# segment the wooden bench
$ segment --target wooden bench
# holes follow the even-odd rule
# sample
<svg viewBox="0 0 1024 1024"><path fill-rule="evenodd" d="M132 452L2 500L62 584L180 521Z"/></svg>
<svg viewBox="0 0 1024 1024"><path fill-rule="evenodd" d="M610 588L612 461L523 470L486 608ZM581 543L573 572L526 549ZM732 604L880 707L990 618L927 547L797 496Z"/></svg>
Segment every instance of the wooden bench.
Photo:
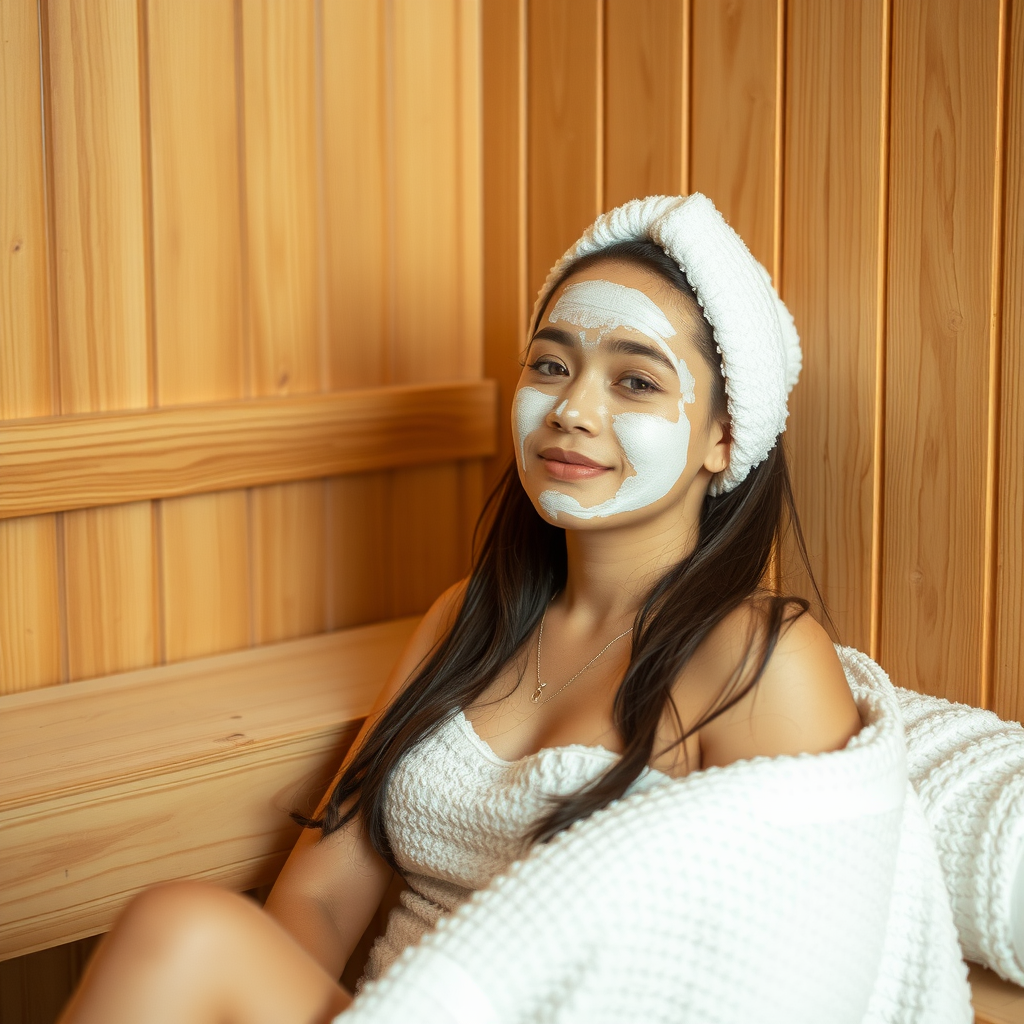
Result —
<svg viewBox="0 0 1024 1024"><path fill-rule="evenodd" d="M157 882L185 877L206 879L241 891L272 883L298 832L287 811L314 808L417 620L403 619L249 650L0 698L0 866L0 960L103 932L135 893ZM1024 991L975 965L971 972L977 1021L983 1024L1024 1024Z"/></svg>

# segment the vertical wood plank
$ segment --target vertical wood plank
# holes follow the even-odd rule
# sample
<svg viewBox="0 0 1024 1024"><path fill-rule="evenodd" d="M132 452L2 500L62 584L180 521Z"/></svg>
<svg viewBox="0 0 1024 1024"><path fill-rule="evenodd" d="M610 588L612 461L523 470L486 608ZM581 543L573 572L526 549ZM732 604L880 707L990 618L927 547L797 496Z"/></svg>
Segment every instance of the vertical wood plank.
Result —
<svg viewBox="0 0 1024 1024"><path fill-rule="evenodd" d="M779 0L747 0L743 3L723 3L718 0L693 0L690 188L708 195L760 262L775 275L775 200L777 187L776 140Z"/></svg>
<svg viewBox="0 0 1024 1024"><path fill-rule="evenodd" d="M56 524L54 516L37 516L0 522L0 694L46 686L60 682L61 667Z"/></svg>
<svg viewBox="0 0 1024 1024"><path fill-rule="evenodd" d="M977 705L980 697L986 449L994 164L996 124L999 8L997 0L936 4L908 0L894 9L887 344L881 657L897 683Z"/></svg>
<svg viewBox="0 0 1024 1024"><path fill-rule="evenodd" d="M89 4L53 0L48 7L53 138L52 145L61 408L64 413L144 407L151 402L149 337L147 319L144 179L138 11L132 0L99 0ZM63 516L64 533L69 672L73 680L152 664L156 659L153 523L149 503L74 512Z"/></svg>
<svg viewBox="0 0 1024 1024"><path fill-rule="evenodd" d="M392 485L392 571L393 615L399 616L423 613L444 589L464 575L467 568L468 534L464 502L460 490L459 464L443 464L406 470L395 475Z"/></svg>
<svg viewBox="0 0 1024 1024"><path fill-rule="evenodd" d="M479 154L476 123L479 117L478 52L474 52L471 29L479 6L471 0L438 0L428 6L415 0L393 0L394 222L394 383L480 377L480 305Z"/></svg>
<svg viewBox="0 0 1024 1024"><path fill-rule="evenodd" d="M601 150L602 95L601 66L601 0L568 0L555 4L542 0L530 0L527 14L528 36L528 171L528 296L532 299L540 289L551 266L600 213L603 154Z"/></svg>
<svg viewBox="0 0 1024 1024"><path fill-rule="evenodd" d="M241 318L241 275L234 53L233 0L149 0L148 35L152 183L155 346L159 405L238 398L245 392Z"/></svg>
<svg viewBox="0 0 1024 1024"><path fill-rule="evenodd" d="M605 104L605 210L632 199L657 194L678 194L682 188L684 76L684 0L608 0L606 9Z"/></svg>
<svg viewBox="0 0 1024 1024"><path fill-rule="evenodd" d="M244 491L232 491L163 501L162 506L162 558L165 658L170 662L241 648L250 643L249 560L247 537L247 498Z"/></svg>
<svg viewBox="0 0 1024 1024"><path fill-rule="evenodd" d="M844 643L868 650L871 636L871 606L875 396L879 306L879 181L884 128L881 109L885 68L883 1L870 0L854 5L819 4L811 0L790 0L788 11L786 145L783 231L784 295L801 334L804 357L803 377L791 396L787 434L797 505L815 576ZM797 571L798 562L792 549L786 561L787 587L811 596Z"/></svg>
<svg viewBox="0 0 1024 1024"><path fill-rule="evenodd" d="M391 581L395 571L392 561L391 473L369 473L336 478L328 482L328 511L329 563L331 568L329 629L349 628L393 617Z"/></svg>
<svg viewBox="0 0 1024 1024"><path fill-rule="evenodd" d="M11 0L0 7L0 233L0 420L52 414L52 394L45 183L42 130L42 99L40 89L40 54L36 0Z"/></svg>
<svg viewBox="0 0 1024 1024"><path fill-rule="evenodd" d="M329 387L333 389L366 387L387 383L391 366L391 326L389 322L388 273L393 254L387 207L391 170L388 139L389 86L386 71L385 4L356 0L325 0L323 8L323 71L324 169Z"/></svg>
<svg viewBox="0 0 1024 1024"><path fill-rule="evenodd" d="M526 185L525 118L526 0L505 0L485 4L482 11L483 195L483 325L484 375L498 382L499 415L498 452L488 467L487 478L493 482L513 457L510 423L511 404L520 371L519 361L525 342L528 299L526 292Z"/></svg>
<svg viewBox="0 0 1024 1024"><path fill-rule="evenodd" d="M1024 658L1024 507L1024 2L1014 0L1010 9L1005 153L1006 167L1004 202L1001 397L999 480L997 503L997 534L998 568L996 579L995 638L992 707L1002 717L1019 721L1024 719L1024 682L1020 671Z"/></svg>
<svg viewBox="0 0 1024 1024"><path fill-rule="evenodd" d="M150 80L154 273L153 290L158 405L240 398L246 391L241 308L242 283L234 13L232 0L150 0L147 19ZM161 545L165 657L171 661L239 648L249 641L247 504L243 493L227 493L184 498L163 504Z"/></svg>
<svg viewBox="0 0 1024 1024"><path fill-rule="evenodd" d="M316 57L315 14L312 0L284 4L278 0L244 0L242 7L246 212L253 394L264 395L318 391L323 385L319 309ZM254 489L251 502L254 640L263 643L322 631L326 621L324 484L317 481Z"/></svg>
<svg viewBox="0 0 1024 1024"><path fill-rule="evenodd" d="M7 1024L51 1024L58 1019L60 1013L73 991L99 941L99 937L91 937L6 961L0 962L0 1019Z"/></svg>
<svg viewBox="0 0 1024 1024"><path fill-rule="evenodd" d="M153 512L149 501L126 505L77 511L64 516L65 536L69 671L71 680L90 678L150 665L157 661L157 638L153 595L155 591Z"/></svg>
<svg viewBox="0 0 1024 1024"><path fill-rule="evenodd" d="M314 10L312 0L242 0L245 108L246 218L248 241L248 296L251 324L253 393L259 395L302 393L321 389L317 265L317 163Z"/></svg>
<svg viewBox="0 0 1024 1024"><path fill-rule="evenodd" d="M252 512L254 593L254 641L259 645L323 631L326 627L326 591L324 538L326 529L324 484L318 481L262 487L254 491Z"/></svg>
<svg viewBox="0 0 1024 1024"><path fill-rule="evenodd" d="M43 153L39 26L36 0L11 0L0 7L0 247L0 420L53 414L53 399L45 178ZM60 682L59 595L55 517L49 516L0 523L0 694Z"/></svg>
<svg viewBox="0 0 1024 1024"><path fill-rule="evenodd" d="M143 177L137 8L133 0L99 0L85 5L68 0L54 0L49 6L57 287L62 411L66 413L144 407L150 404L149 355L146 304Z"/></svg>

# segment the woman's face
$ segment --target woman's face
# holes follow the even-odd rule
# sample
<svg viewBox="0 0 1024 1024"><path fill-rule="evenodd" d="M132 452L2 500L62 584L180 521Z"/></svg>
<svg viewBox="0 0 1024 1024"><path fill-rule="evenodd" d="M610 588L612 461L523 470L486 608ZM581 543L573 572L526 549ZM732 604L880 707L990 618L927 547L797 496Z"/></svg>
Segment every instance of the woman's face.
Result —
<svg viewBox="0 0 1024 1024"><path fill-rule="evenodd" d="M668 510L699 488L701 502L712 475L728 465L728 436L725 427L710 417L712 373L695 342L701 323L700 308L657 275L635 264L608 260L569 276L552 296L528 350L513 405L512 424L521 481L539 513L549 522L573 528L625 525Z"/></svg>

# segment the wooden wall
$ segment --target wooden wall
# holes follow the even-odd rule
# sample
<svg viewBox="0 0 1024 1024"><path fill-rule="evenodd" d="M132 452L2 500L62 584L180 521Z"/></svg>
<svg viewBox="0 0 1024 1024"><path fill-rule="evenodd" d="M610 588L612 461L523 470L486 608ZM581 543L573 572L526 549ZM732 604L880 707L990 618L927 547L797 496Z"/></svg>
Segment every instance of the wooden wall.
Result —
<svg viewBox="0 0 1024 1024"><path fill-rule="evenodd" d="M874 653L898 683L1024 716L1024 536L1024 0L88 0L0 0L0 418L17 420L484 377L499 381L504 429L529 305L549 266L600 211L634 196L701 190L711 197L775 277L803 335L805 361L787 436L808 548L843 640ZM460 461L0 519L0 693L33 688L416 612L463 570L482 485L512 450L504 432L498 461ZM29 1007L29 978L74 976L80 952L65 947L3 968L4 1019L45 1019Z"/></svg>
<svg viewBox="0 0 1024 1024"><path fill-rule="evenodd" d="M4 252L0 286L0 418L16 420L481 378L479 11L468 0L389 0L388 4L321 0L2 0L3 73L0 160ZM482 482L479 459L86 508L0 520L0 693L46 686L419 612L464 570Z"/></svg>
<svg viewBox="0 0 1024 1024"><path fill-rule="evenodd" d="M786 440L811 561L844 642L871 652L901 685L992 708L1013 719L1023 716L1024 547L1024 2L1013 0L495 0L483 7L486 372L511 386L510 357L523 331L523 315L549 267L600 211L638 195L700 191L710 196L776 280L802 335L806 368L793 396ZM790 587L807 587L789 557L784 574Z"/></svg>

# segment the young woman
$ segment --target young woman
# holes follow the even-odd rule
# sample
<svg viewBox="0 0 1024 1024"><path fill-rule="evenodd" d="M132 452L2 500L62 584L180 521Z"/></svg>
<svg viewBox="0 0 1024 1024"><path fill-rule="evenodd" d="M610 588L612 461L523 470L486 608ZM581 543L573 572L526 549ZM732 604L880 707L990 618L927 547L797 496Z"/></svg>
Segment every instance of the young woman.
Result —
<svg viewBox="0 0 1024 1024"><path fill-rule="evenodd" d="M832 643L799 600L777 596L768 585L773 550L788 520L795 521L784 451L776 441L785 424L787 396L799 370L799 348L791 320L759 265L703 196L639 200L602 217L554 269L538 300L512 415L517 458L489 504L487 532L471 576L442 595L424 617L370 715L326 804L299 840L263 911L235 895L188 883L157 888L134 901L107 939L64 1017L65 1024L174 1021L321 1022L344 1010L351 998L336 981L397 868L410 885L370 958L367 974L378 977L403 950L533 848L623 796L744 759L839 751L861 729L861 719Z"/></svg>

